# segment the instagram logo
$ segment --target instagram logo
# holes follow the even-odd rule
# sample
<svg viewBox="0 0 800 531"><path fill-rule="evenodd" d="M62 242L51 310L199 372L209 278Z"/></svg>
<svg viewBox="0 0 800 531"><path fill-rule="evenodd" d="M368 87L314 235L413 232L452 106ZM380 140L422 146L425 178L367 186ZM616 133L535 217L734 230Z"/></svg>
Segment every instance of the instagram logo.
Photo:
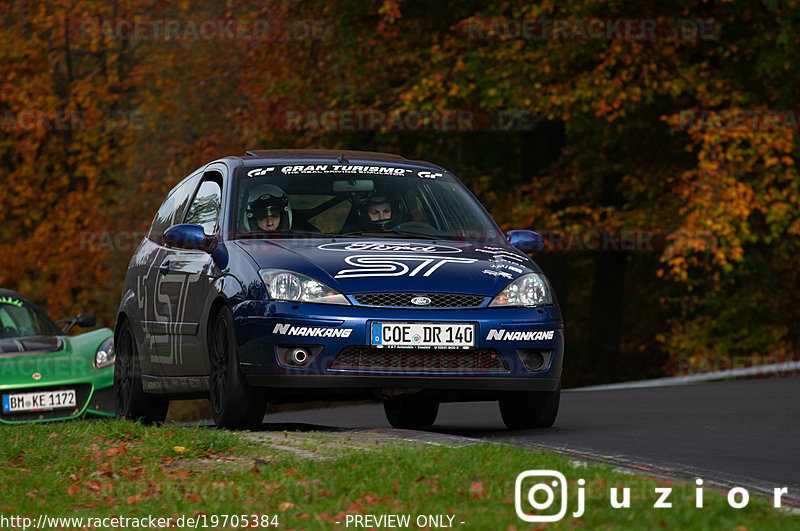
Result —
<svg viewBox="0 0 800 531"><path fill-rule="evenodd" d="M552 470L529 470L521 473L517 476L515 484L515 509L519 518L527 522L555 522L561 520L566 515L567 507L567 482L565 477L562 473ZM579 509L573 516L580 516L583 514L584 496L579 495ZM553 508L556 501L558 501L558 511L550 514L541 514L541 512ZM528 489L523 497L523 486L526 482ZM528 514L532 509L536 510L536 514ZM536 478L532 486L530 478ZM527 506L523 507L524 502Z"/></svg>
<svg viewBox="0 0 800 531"><path fill-rule="evenodd" d="M567 514L568 494L567 480L562 473L552 470L528 470L518 474L515 484L515 509L518 517L527 522L554 522L562 520ZM616 487L610 487L608 493L610 507L616 510L631 508L631 489L627 487L620 489ZM653 487L653 509L672 509L673 503L670 499L674 488L662 485ZM734 487L728 491L727 500L731 508L742 509L748 505L750 497L746 488ZM581 478L576 481L577 487L577 508L571 515L574 519L584 516L586 505L586 480ZM703 509L703 480L697 477L694 500L696 509ZM773 489L773 506L779 509L782 505L782 496L788 495L788 487Z"/></svg>

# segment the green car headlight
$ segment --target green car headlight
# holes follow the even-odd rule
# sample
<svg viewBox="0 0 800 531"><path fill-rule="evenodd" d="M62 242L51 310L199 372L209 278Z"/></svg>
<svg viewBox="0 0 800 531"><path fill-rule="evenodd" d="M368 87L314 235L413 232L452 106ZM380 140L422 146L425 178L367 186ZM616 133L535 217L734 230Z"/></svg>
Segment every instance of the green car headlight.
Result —
<svg viewBox="0 0 800 531"><path fill-rule="evenodd" d="M95 364L96 368L101 369L113 365L115 362L115 354L113 337L110 337L103 341L98 348L95 355Z"/></svg>
<svg viewBox="0 0 800 531"><path fill-rule="evenodd" d="M549 286L545 278L541 275L537 273L530 273L519 278L512 282L501 291L492 301L489 306L494 307L531 307L542 306L552 304L552 298Z"/></svg>
<svg viewBox="0 0 800 531"><path fill-rule="evenodd" d="M258 272L266 286L270 298L275 300L305 302L327 304L350 305L346 297L324 283L305 275L286 270L268 269L262 269Z"/></svg>

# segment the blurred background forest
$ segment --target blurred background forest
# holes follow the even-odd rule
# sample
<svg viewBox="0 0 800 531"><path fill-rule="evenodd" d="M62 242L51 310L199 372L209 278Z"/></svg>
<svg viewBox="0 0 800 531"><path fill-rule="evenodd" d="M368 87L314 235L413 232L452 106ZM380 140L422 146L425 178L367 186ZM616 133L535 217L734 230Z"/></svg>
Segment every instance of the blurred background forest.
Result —
<svg viewBox="0 0 800 531"><path fill-rule="evenodd" d="M102 324L113 326L126 264L166 192L183 177L209 160L255 148L333 148L387 151L440 164L461 177L504 229L528 228L544 234L550 245L535 258L549 275L562 305L567 328L565 382L572 385L695 372L800 358L800 180L797 169L800 35L800 7L796 1L712 2L556 2L369 0L199 2L144 0L3 1L0 8L0 286L19 291L43 305L54 318L95 310Z"/></svg>

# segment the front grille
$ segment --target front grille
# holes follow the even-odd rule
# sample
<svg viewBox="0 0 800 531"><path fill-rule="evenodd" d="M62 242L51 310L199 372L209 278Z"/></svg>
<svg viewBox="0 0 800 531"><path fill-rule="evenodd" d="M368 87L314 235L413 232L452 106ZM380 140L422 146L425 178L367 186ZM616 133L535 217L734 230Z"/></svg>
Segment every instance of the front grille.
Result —
<svg viewBox="0 0 800 531"><path fill-rule="evenodd" d="M0 418L9 421L23 421L47 419L71 417L83 408L91 391L91 386L88 384L77 384L75 385L67 385L31 388L24 388L2 391L2 395L10 394L27 393L42 391L54 391L72 389L76 390L76 406L73 408L57 409L49 411L30 412L22 413L4 413L0 407Z"/></svg>
<svg viewBox="0 0 800 531"><path fill-rule="evenodd" d="M329 370L354 371L421 372L440 373L503 372L507 372L508 368L502 356L497 350L480 348L462 349L421 349L385 348L381 349L362 346L354 346L343 349L330 365Z"/></svg>
<svg viewBox="0 0 800 531"><path fill-rule="evenodd" d="M485 298L481 296L441 293L362 293L353 295L354 299L361 305L368 306L395 307L430 308L452 308L475 307L479 306L484 302ZM427 297L431 302L426 305L416 305L411 302L415 297Z"/></svg>

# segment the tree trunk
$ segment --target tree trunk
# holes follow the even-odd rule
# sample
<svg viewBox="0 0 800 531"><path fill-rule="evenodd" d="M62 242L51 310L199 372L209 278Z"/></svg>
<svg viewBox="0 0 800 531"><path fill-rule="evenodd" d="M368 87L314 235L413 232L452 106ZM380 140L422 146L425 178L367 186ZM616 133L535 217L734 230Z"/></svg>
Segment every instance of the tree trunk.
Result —
<svg viewBox="0 0 800 531"><path fill-rule="evenodd" d="M595 258L588 331L586 367L596 369L595 376L599 382L620 381L620 346L623 309L624 282L627 253L621 250L603 249ZM603 205L620 207L622 198L617 189L620 179L619 175L605 174L603 178Z"/></svg>

